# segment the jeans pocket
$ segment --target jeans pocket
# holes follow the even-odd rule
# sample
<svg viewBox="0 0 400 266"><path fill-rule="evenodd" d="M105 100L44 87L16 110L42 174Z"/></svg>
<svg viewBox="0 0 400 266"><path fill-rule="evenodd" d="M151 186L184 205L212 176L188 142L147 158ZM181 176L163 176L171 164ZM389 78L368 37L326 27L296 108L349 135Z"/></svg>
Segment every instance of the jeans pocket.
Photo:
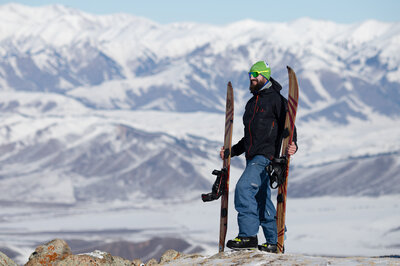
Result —
<svg viewBox="0 0 400 266"><path fill-rule="evenodd" d="M263 168L269 165L270 164L270 160L267 158L261 155L258 155L254 157L251 163L251 165L257 165L263 167Z"/></svg>
<svg viewBox="0 0 400 266"><path fill-rule="evenodd" d="M255 183L250 183L251 187L254 187L252 188L258 189L259 187L259 185Z"/></svg>

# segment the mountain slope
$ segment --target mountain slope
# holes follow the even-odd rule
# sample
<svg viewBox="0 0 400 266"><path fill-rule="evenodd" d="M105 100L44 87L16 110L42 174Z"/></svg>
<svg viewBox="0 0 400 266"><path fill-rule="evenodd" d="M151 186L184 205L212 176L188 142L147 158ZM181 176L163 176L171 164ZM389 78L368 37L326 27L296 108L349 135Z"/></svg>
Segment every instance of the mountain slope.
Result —
<svg viewBox="0 0 400 266"><path fill-rule="evenodd" d="M399 194L400 188L400 184L398 181L400 165L399 151L389 154L383 154L371 156L364 156L361 158L350 158L336 162L303 168L299 167L292 170L288 190L289 197L317 197L329 195L334 196L370 196L374 197Z"/></svg>
<svg viewBox="0 0 400 266"><path fill-rule="evenodd" d="M93 108L122 109L145 109L179 111L223 111L222 105L224 94L222 89L227 80L231 80L234 86L244 92L237 100L243 104L246 88L248 84L246 71L255 60L266 59L272 67L274 77L286 84L285 66L290 65L297 71L302 89L300 105L303 110L307 110L304 119L313 119L317 116L341 123L348 123L347 117L368 118L363 109L366 105L385 115L397 116L400 109L399 49L400 24L371 21L355 24L343 25L325 21L302 19L287 23L264 23L248 20L220 27L199 24L181 23L162 25L144 19L122 14L103 16L96 16L59 5L35 8L31 8L14 4L2 5L0 11L3 26L0 41L0 90L49 91L66 94ZM355 107L352 103L356 97L359 101ZM102 96L92 95L99 90ZM21 25L22 17L26 22Z"/></svg>
<svg viewBox="0 0 400 266"><path fill-rule="evenodd" d="M400 151L399 127L400 96L399 57L400 24L371 21L347 25L324 21L302 19L286 23L263 23L250 20L241 21L221 27L190 23L180 23L161 25L145 19L123 14L97 16L59 5L32 8L16 4L0 5L0 110L1 164L0 173L2 186L13 189L3 199L22 194L27 190L21 184L31 184L35 192L23 196L20 200L53 200L68 203L91 200L127 200L145 195L155 198L176 197L192 190L208 190L211 179L209 172L218 162L216 156L222 130L214 129L215 125L222 125L226 83L230 79L234 86L236 112L234 142L242 137L241 113L245 103L249 98L247 70L255 60L266 59L272 67L272 76L281 82L284 88L282 94L287 95L287 78L286 65L291 65L298 75L300 87L300 105L297 123L300 150L292 162L301 170L299 181L307 177L310 184L323 181L312 176L316 166L328 178L339 174L335 167L344 168L336 162L350 158L359 158L359 163L367 167L363 157L370 156L373 163L381 161L379 155ZM356 173L348 165L342 177L358 175L364 171L360 167ZM317 192L296 190L293 182L295 196L311 196ZM395 189L383 185L378 194L395 193ZM363 186L357 193L364 195L376 195ZM399 165L393 161L388 172L397 173ZM327 194L349 195L331 189L322 189ZM386 184L390 183L390 175L385 175ZM171 184L171 190L160 189Z"/></svg>
<svg viewBox="0 0 400 266"><path fill-rule="evenodd" d="M42 119L24 119L6 127L11 135L16 131L24 129L27 134L20 139L0 145L1 155L0 181L1 187L8 192L1 195L0 200L6 201L35 202L70 203L85 201L111 201L118 200L127 201L136 198L171 198L184 197L188 192L208 190L211 185L195 167L209 160L209 147L213 144L198 137L179 139L163 133L153 133L141 131L126 125L93 117L48 118Z"/></svg>

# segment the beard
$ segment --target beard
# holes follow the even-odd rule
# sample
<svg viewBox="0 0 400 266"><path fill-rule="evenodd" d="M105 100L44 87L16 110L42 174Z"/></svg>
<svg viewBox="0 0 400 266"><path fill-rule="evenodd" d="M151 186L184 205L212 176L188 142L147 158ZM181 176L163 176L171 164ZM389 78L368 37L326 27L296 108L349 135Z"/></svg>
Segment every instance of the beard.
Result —
<svg viewBox="0 0 400 266"><path fill-rule="evenodd" d="M260 81L257 80L257 83L255 84L254 85L252 81L250 81L250 85L249 88L250 92L254 94L255 93L257 93L265 84L264 82Z"/></svg>

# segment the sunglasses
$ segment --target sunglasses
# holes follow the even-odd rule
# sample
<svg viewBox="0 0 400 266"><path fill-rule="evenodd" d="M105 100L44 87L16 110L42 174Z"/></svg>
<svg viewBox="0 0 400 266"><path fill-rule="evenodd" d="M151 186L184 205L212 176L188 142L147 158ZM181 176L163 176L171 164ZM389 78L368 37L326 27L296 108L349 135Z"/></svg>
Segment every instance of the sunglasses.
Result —
<svg viewBox="0 0 400 266"><path fill-rule="evenodd" d="M256 71L252 72L247 73L249 74L249 78L254 77L255 78L259 76L262 72L266 72L268 71L263 71L257 72L259 71Z"/></svg>

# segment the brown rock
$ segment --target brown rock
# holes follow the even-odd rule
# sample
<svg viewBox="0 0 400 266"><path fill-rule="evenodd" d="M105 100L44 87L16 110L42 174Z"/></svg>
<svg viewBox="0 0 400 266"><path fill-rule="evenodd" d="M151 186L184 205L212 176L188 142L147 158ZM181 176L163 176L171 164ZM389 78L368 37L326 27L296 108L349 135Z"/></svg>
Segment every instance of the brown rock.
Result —
<svg viewBox="0 0 400 266"><path fill-rule="evenodd" d="M144 265L148 266L155 265L159 265L158 261L157 260L153 258L154 259L151 259Z"/></svg>
<svg viewBox="0 0 400 266"><path fill-rule="evenodd" d="M160 264L170 262L177 259L181 255L178 251L171 249L169 250L168 250L162 255L160 260Z"/></svg>
<svg viewBox="0 0 400 266"><path fill-rule="evenodd" d="M88 255L70 255L63 260L58 262L57 265L57 266L76 265L103 265L105 262L105 260L101 260L90 256Z"/></svg>
<svg viewBox="0 0 400 266"><path fill-rule="evenodd" d="M60 239L56 239L47 243L36 248L36 249L31 255L28 262L25 264L26 266L43 265L51 265L58 261L62 260L68 256L72 254L70 248L65 241Z"/></svg>
<svg viewBox="0 0 400 266"><path fill-rule="evenodd" d="M118 256L113 256L114 261L114 265L119 266L119 265L124 266L135 266L135 264L132 260L132 262L128 260Z"/></svg>
<svg viewBox="0 0 400 266"><path fill-rule="evenodd" d="M184 254L172 249L170 249L163 253L161 257L159 262L155 259L154 258L150 260L145 264L146 266L151 265L172 265L176 264L174 263L180 260L179 265L190 265L192 260L193 261L199 258L201 258L204 256L197 254ZM134 264L137 265L141 265L139 264Z"/></svg>
<svg viewBox="0 0 400 266"><path fill-rule="evenodd" d="M135 265L130 261L117 256L113 256L109 253L96 250L96 251L87 254L71 255L67 257L61 261L57 263L57 266L83 265L95 265L102 266L100 265L109 266L113 265L118 266L128 266Z"/></svg>
<svg viewBox="0 0 400 266"><path fill-rule="evenodd" d="M134 266L144 266L144 263L139 259L135 259L132 261Z"/></svg>
<svg viewBox="0 0 400 266"><path fill-rule="evenodd" d="M15 266L17 266L17 264L6 255L0 251L0 265Z"/></svg>

